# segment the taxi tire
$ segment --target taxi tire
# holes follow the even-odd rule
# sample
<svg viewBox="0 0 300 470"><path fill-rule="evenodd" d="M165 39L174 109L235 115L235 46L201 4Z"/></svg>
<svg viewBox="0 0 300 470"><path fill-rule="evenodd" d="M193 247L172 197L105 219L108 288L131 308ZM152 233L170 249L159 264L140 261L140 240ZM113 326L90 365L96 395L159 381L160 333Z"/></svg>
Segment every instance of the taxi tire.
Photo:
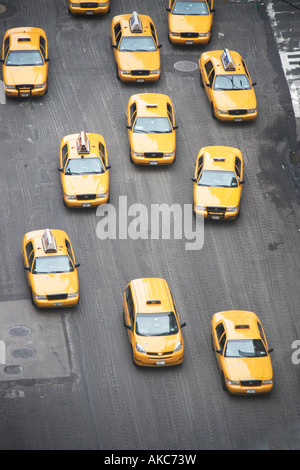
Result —
<svg viewBox="0 0 300 470"><path fill-rule="evenodd" d="M222 373L222 388L224 391L228 391L225 380L223 372Z"/></svg>
<svg viewBox="0 0 300 470"><path fill-rule="evenodd" d="M118 80L121 81L121 79L119 75L117 62L116 64L116 75Z"/></svg>
<svg viewBox="0 0 300 470"><path fill-rule="evenodd" d="M201 70L200 73L200 84L201 88L204 88L203 79L202 80Z"/></svg>
<svg viewBox="0 0 300 470"><path fill-rule="evenodd" d="M211 112L212 118L216 120L217 119L215 113L213 103L211 103Z"/></svg>

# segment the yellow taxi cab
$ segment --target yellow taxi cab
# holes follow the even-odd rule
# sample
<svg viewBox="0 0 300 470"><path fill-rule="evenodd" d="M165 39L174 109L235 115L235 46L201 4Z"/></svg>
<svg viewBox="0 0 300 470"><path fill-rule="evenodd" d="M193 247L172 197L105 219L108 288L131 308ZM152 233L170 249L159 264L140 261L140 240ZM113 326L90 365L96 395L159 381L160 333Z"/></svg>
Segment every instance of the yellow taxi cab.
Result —
<svg viewBox="0 0 300 470"><path fill-rule="evenodd" d="M86 207L97 206L109 202L109 170L107 150L104 138L100 134L86 133L82 131L80 134L73 134L65 136L61 141L59 158L60 164L59 170L61 174L61 181L63 192L63 199L66 206L73 207Z"/></svg>
<svg viewBox="0 0 300 470"><path fill-rule="evenodd" d="M77 304L79 300L79 286L77 270L80 264L76 263L72 246L68 236L63 230L56 230L44 229L26 233L23 238L22 250L25 272L26 270L27 280L31 290L31 298L33 303L38 307L44 308L67 307L73 306Z"/></svg>
<svg viewBox="0 0 300 470"><path fill-rule="evenodd" d="M211 146L201 148L197 157L194 176L192 180L194 183L194 189L193 193L194 199L194 215L214 220L235 219L239 216L240 210L240 202L242 194L242 190L244 171L243 159L241 151L237 148L222 146Z"/></svg>
<svg viewBox="0 0 300 470"><path fill-rule="evenodd" d="M43 95L47 90L48 64L48 43L46 34L41 28L26 27L22 28L15 28L7 30L4 36L2 51L2 69L6 95L10 97L23 97L23 98Z"/></svg>
<svg viewBox="0 0 300 470"><path fill-rule="evenodd" d="M171 100L167 95L155 93L144 93L131 96L128 103L127 110L127 120L128 136L130 147L130 160L137 164L152 165L157 165L170 164L174 162L176 149L176 130L174 108Z"/></svg>
<svg viewBox="0 0 300 470"><path fill-rule="evenodd" d="M117 78L123 81L130 82L151 82L156 81L160 78L161 70L160 53L159 48L162 46L159 44L155 26L151 18L146 15L138 15L136 11L131 14L118 15L113 18L111 26L111 40L116 66Z"/></svg>
<svg viewBox="0 0 300 470"><path fill-rule="evenodd" d="M259 394L272 392L273 384L273 372L270 354L273 350L269 348L261 322L255 313L247 311L234 310L219 312L213 315L211 323L212 333L212 343L219 367L221 373L223 389L228 391L233 394Z"/></svg>
<svg viewBox="0 0 300 470"><path fill-rule="evenodd" d="M138 365L154 367L169 366L181 364L184 358L184 342L181 331L185 324L180 322L180 319L176 309L175 303L168 285L165 279L157 278L144 278L133 280L129 283L124 292L123 305L124 323L127 330L132 349L132 354L133 362Z"/></svg>
<svg viewBox="0 0 300 470"><path fill-rule="evenodd" d="M110 8L110 0L105 0L90 2L76 2L69 0L68 1L68 9L69 13L75 14L90 15L94 15L105 14L109 12Z"/></svg>
<svg viewBox="0 0 300 470"><path fill-rule="evenodd" d="M238 52L226 49L206 52L201 55L199 60L200 78L200 84L204 89L211 107L211 113L213 118L223 121L245 121L254 120L257 116L257 105L256 96L253 88L256 83L252 81L249 72L243 59Z"/></svg>
<svg viewBox="0 0 300 470"><path fill-rule="evenodd" d="M168 7L167 6L168 15L169 41L175 44L184 44L188 45L197 44L207 44L211 39L212 33L213 15L215 11L214 6L214 0L169 0Z"/></svg>

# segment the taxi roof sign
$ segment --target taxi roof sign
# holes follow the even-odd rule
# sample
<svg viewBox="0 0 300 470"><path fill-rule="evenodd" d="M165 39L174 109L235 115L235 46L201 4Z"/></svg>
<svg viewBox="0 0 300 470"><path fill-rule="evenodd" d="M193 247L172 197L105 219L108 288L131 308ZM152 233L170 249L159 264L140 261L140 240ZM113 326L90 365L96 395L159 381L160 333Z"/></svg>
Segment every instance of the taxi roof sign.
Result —
<svg viewBox="0 0 300 470"><path fill-rule="evenodd" d="M226 71L234 71L236 70L233 58L232 57L229 50L226 47L221 55L221 59L222 63L223 66Z"/></svg>
<svg viewBox="0 0 300 470"><path fill-rule="evenodd" d="M85 132L83 130L79 135L77 139L77 152L81 154L89 154L90 152L90 145L89 140Z"/></svg>
<svg viewBox="0 0 300 470"><path fill-rule="evenodd" d="M43 235L42 236L42 242L45 253L50 253L57 252L56 242L54 237L50 229L46 229Z"/></svg>
<svg viewBox="0 0 300 470"><path fill-rule="evenodd" d="M129 20L129 24L130 30L132 33L141 33L143 32L143 28L141 20L136 11L134 11L131 16Z"/></svg>

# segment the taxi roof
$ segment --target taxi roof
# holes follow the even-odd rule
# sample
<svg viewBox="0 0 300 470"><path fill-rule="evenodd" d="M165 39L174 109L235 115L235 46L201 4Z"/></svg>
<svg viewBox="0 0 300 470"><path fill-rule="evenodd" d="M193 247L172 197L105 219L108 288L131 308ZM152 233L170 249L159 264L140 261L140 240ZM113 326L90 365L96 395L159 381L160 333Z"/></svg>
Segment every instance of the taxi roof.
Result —
<svg viewBox="0 0 300 470"><path fill-rule="evenodd" d="M78 152L77 147L77 142L78 138L81 133L77 133L75 134L67 135L62 139L61 148L68 142L69 154L69 158L75 159L76 158L82 158L83 155L85 159L86 158L90 158L99 157L99 142L105 146L105 142L103 137L99 134L91 133L85 133L89 141L89 153L83 153Z"/></svg>
<svg viewBox="0 0 300 470"><path fill-rule="evenodd" d="M46 37L45 33L41 28L25 27L24 28L15 28L11 29L6 32L5 37L10 36L11 43L10 47L14 50L35 49L39 49L39 40L40 36Z"/></svg>
<svg viewBox="0 0 300 470"><path fill-rule="evenodd" d="M129 21L132 15L133 14L126 14L122 15L119 15L115 17L114 18L114 23L120 22L121 30L122 28L123 35L130 36L134 36L132 37L139 35L147 36L151 36L151 34L150 23L154 24L150 16L142 14L138 14L138 16L142 22L143 32L140 33L136 32L131 32Z"/></svg>
<svg viewBox="0 0 300 470"><path fill-rule="evenodd" d="M237 310L235 311L229 311L219 312L215 314L215 319L216 323L223 319L226 328L227 334L227 339L253 339L260 338L260 335L257 323L259 320L257 316L254 312L246 311L241 311Z"/></svg>
<svg viewBox="0 0 300 470"><path fill-rule="evenodd" d="M168 96L163 94L153 93L145 93L143 94L137 94L132 97L132 101L136 100L137 106L138 115L149 116L167 116L167 108L166 104L171 101Z"/></svg>
<svg viewBox="0 0 300 470"><path fill-rule="evenodd" d="M238 52L229 50L229 52L233 60L235 66L235 70L225 70L222 62L221 57L225 50L216 50L214 51L209 51L202 54L202 59L205 63L209 59L211 60L215 68L216 74L222 74L226 73L233 74L238 74L245 73L244 67L242 63L242 57Z"/></svg>
<svg viewBox="0 0 300 470"><path fill-rule="evenodd" d="M30 232L29 232L24 236L25 242L31 241L33 245L34 249L36 255L41 256L49 256L67 254L67 251L65 243L65 238L70 242L69 238L65 232L61 230L55 229L49 229L55 240L56 251L52 250L48 252L45 251L45 246L43 242L43 237L45 233L48 229L42 229Z"/></svg>
<svg viewBox="0 0 300 470"><path fill-rule="evenodd" d="M165 279L159 278L143 278L139 279L131 280L131 285L133 289L134 294L134 298L136 302L137 313L160 313L165 312L174 311L173 303L171 299L170 292L169 288Z"/></svg>
<svg viewBox="0 0 300 470"><path fill-rule="evenodd" d="M202 154L204 157L204 169L234 170L235 166L235 159L237 155L242 161L242 155L240 150L236 148L231 147L219 146L212 146L208 147L203 147L199 152L199 158Z"/></svg>

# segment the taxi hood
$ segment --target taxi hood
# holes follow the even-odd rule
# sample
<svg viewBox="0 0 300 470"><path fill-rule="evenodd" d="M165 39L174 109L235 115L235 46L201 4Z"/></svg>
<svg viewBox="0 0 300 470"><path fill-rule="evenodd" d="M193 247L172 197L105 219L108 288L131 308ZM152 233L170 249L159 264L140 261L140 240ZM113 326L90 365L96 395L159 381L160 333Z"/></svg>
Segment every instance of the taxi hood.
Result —
<svg viewBox="0 0 300 470"><path fill-rule="evenodd" d="M118 55L120 69L127 70L156 70L160 69L160 51L154 51L152 52L133 52L135 53L127 52L119 52Z"/></svg>
<svg viewBox="0 0 300 470"><path fill-rule="evenodd" d="M239 205L241 193L240 187L232 188L214 187L198 186L197 184L195 198L195 203L200 205L215 206L228 206L235 207Z"/></svg>
<svg viewBox="0 0 300 470"><path fill-rule="evenodd" d="M37 274L32 276L32 287L34 292L38 295L42 295L74 292L78 291L78 275L76 270L72 271L74 272L66 273Z"/></svg>
<svg viewBox="0 0 300 470"><path fill-rule="evenodd" d="M176 32L203 32L203 33L211 31L212 21L212 15L170 15L170 30Z"/></svg>
<svg viewBox="0 0 300 470"><path fill-rule="evenodd" d="M273 372L270 357L266 355L265 357L251 358L225 358L225 365L227 374L230 379L235 380L245 380L258 379L263 380L269 379L273 376Z"/></svg>
<svg viewBox="0 0 300 470"><path fill-rule="evenodd" d="M86 175L64 175L64 182L63 186L65 193L70 195L85 194L94 194L103 193L108 190L108 172L100 174Z"/></svg>
<svg viewBox="0 0 300 470"><path fill-rule="evenodd" d="M24 67L26 66L19 67L13 66L5 67L4 70L3 77L6 84L17 85L32 85L41 84L46 81L46 74L45 65L41 66L30 66Z"/></svg>
<svg viewBox="0 0 300 470"><path fill-rule="evenodd" d="M142 133L136 133L132 132L132 147L134 151L139 152L171 152L175 150L175 140L176 142L175 132L167 133L148 134Z"/></svg>
<svg viewBox="0 0 300 470"><path fill-rule="evenodd" d="M214 90L214 96L216 103L216 107L222 109L240 109L257 108L257 103L255 93L253 89L248 90L236 90L222 91Z"/></svg>

